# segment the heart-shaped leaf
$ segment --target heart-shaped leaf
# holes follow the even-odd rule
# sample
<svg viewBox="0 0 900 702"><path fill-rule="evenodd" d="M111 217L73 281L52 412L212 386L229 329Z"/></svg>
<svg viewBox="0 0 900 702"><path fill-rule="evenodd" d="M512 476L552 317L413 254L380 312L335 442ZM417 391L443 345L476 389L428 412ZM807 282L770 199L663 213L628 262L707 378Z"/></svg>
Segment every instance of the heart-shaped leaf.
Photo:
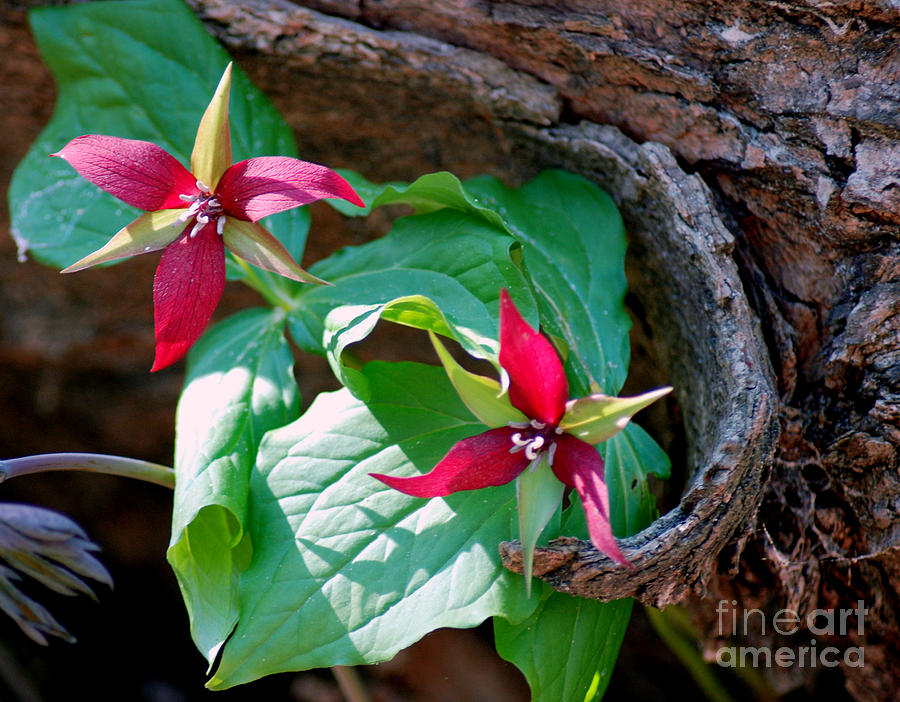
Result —
<svg viewBox="0 0 900 702"><path fill-rule="evenodd" d="M211 662L239 617L239 575L250 560L254 542L248 538L247 520L250 474L259 444L265 432L290 422L299 414L299 397L292 373L293 357L284 336L284 313L278 310L250 309L217 324L198 341L190 353L185 387L179 402L176 425L176 482L172 537L167 557L179 580L190 618L192 634L199 649Z"/></svg>
<svg viewBox="0 0 900 702"><path fill-rule="evenodd" d="M409 363L370 363L363 370L370 388L370 401L363 403L346 390L320 395L301 419L264 437L250 482L247 531L254 546L250 565L239 574L236 626L208 686L220 689L276 672L340 664L368 663L385 660L439 626L470 627L497 613L519 621L530 615L539 602L524 596L524 580L502 568L497 545L516 532L514 485L510 485L427 500L406 496L379 483L368 473L413 474L431 469L455 442L484 429L458 399L442 368ZM209 625L222 631L230 622ZM206 613L224 620L227 614Z"/></svg>

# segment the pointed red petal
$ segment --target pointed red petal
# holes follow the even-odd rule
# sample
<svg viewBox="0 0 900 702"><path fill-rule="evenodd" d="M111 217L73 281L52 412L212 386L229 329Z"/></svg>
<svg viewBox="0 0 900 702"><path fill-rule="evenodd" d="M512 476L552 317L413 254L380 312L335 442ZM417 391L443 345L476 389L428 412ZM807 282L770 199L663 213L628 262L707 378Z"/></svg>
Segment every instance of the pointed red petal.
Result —
<svg viewBox="0 0 900 702"><path fill-rule="evenodd" d="M604 464L602 458L593 446L568 434L562 434L557 440L557 448L553 462L554 473L564 483L575 488L579 495L586 514L590 539L597 549L619 563L631 567L617 545L611 527L608 491L604 478Z"/></svg>
<svg viewBox="0 0 900 702"><path fill-rule="evenodd" d="M524 321L505 289L501 293L500 320L500 348L499 361L510 377L509 397L513 405L531 418L553 425L557 424L565 412L565 404L568 398L568 388L562 364L552 344Z"/></svg>
<svg viewBox="0 0 900 702"><path fill-rule="evenodd" d="M63 158L85 179L130 205L146 211L186 207L186 203L179 198L179 194L194 194L198 192L195 179L187 169L165 150L150 142L98 135L85 135L72 140L60 151L51 155Z"/></svg>
<svg viewBox="0 0 900 702"><path fill-rule="evenodd" d="M193 239L189 234L193 227L192 220L182 235L165 249L155 276L153 293L155 318L156 356L151 371L157 371L180 359L203 332L223 292L225 283L225 258L222 237L217 234L215 222L208 224Z"/></svg>
<svg viewBox="0 0 900 702"><path fill-rule="evenodd" d="M461 491L507 484L517 477L527 466L529 462L523 451L509 453L514 445L510 437L517 430L503 426L457 442L429 474L405 478L394 477L380 474L370 474L389 486L406 494L418 497L438 497Z"/></svg>
<svg viewBox="0 0 900 702"><path fill-rule="evenodd" d="M258 157L234 164L224 173L216 189L216 195L227 213L239 219L255 222L266 216L313 202L322 198L341 198L362 207L364 203L349 184L339 175L327 167L286 157Z"/></svg>

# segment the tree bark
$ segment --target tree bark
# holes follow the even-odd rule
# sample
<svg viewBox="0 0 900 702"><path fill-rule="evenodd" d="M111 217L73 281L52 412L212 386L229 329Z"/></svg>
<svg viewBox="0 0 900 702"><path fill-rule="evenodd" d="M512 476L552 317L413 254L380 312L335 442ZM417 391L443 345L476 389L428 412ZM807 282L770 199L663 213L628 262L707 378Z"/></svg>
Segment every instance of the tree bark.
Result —
<svg viewBox="0 0 900 702"><path fill-rule="evenodd" d="M693 591L691 609L705 625L711 652L729 632L715 629L715 601L732 598L747 608L794 609L802 616L816 608L849 608L866 601L865 654L881 664L844 668L848 688L857 699L887 699L898 694L900 647L897 631L900 381L900 46L896 3L859 0L853 3L647 0L643 2L480 2L311 0L297 5L262 0L237 7L221 0L199 1L195 8L283 108L313 158L320 148L369 165L372 177L409 177L425 169L447 167L463 175L485 170L521 181L542 166L564 164L609 187L626 216L633 242L629 270L653 337L654 358L681 391L690 477L681 504L646 531L624 542L640 571L628 577L583 543L560 543L536 555L536 569L559 589L605 598L629 594L661 605ZM710 305L699 292L717 284L736 288ZM831 642L844 647L862 643L854 627ZM749 350L745 375L729 347ZM502 549L509 566L516 569L516 543ZM614 125L635 144L592 124ZM760 643L759 632L741 631L747 644ZM776 391L767 387L770 363ZM697 257L709 266L698 274Z"/></svg>

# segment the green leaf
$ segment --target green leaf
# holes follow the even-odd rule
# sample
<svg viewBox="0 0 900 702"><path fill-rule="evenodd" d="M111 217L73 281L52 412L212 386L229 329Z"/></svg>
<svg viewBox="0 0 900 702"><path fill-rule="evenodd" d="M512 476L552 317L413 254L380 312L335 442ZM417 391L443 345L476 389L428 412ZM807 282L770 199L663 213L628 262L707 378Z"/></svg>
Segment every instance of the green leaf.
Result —
<svg viewBox="0 0 900 702"><path fill-rule="evenodd" d="M41 262L63 268L102 246L117 230L137 217L138 212L78 176L63 160L47 158L73 138L89 132L152 141L164 147L187 167L197 127L229 58L185 4L179 0L130 0L38 8L30 12L32 29L42 55L57 81L58 95L54 116L14 173L9 195L13 234L22 256L27 251ZM259 155L297 155L293 136L267 98L236 67L230 106L233 151L236 161ZM305 209L296 209L265 220L268 227L299 261L301 257L310 220Z"/></svg>
<svg viewBox="0 0 900 702"><path fill-rule="evenodd" d="M526 319L536 320L536 309L528 284L511 259L511 249L517 245L511 238L479 218L456 211L444 210L397 220L387 236L362 246L346 248L312 266L310 272L334 285L327 287L304 287L295 298L295 307L289 315L291 333L300 347L310 352L325 353L326 317L330 316L327 333L332 352L352 341L359 341L369 333L380 315L392 321L450 336L458 340L470 354L496 362L500 289L506 287Z"/></svg>
<svg viewBox="0 0 900 702"><path fill-rule="evenodd" d="M584 178L560 171L545 171L521 188L509 189L494 178L485 177L467 181L465 186L482 208L488 207L501 214L505 225L522 244L525 268L537 292L543 332L563 339L570 350L566 364L572 395L578 397L594 392L617 393L625 379L630 356L628 335L630 321L623 305L627 286L624 272L625 236L621 217L609 196Z"/></svg>
<svg viewBox="0 0 900 702"><path fill-rule="evenodd" d="M531 617L518 625L512 625L499 616L494 619L495 640L499 654L516 665L525 674L532 691L532 702L580 702L601 697L608 684L629 619L633 601L629 599L603 603L553 592L538 608Z"/></svg>
<svg viewBox="0 0 900 702"><path fill-rule="evenodd" d="M442 368L410 363L370 363L364 369L372 399L364 405L346 389L320 395L300 420L266 435L250 481L247 531L254 546L251 563L240 575L236 628L222 650L221 660L208 685L218 690L274 673L341 664L370 663L387 659L437 627L471 627L498 613L520 621L530 615L537 603L524 598L524 580L501 567L497 544L515 534L515 492L512 484L423 501L388 488L370 476L370 472L407 475L430 470L456 441L483 430L458 399ZM228 628L227 613L207 608L203 613L220 621L205 624L214 631Z"/></svg>
<svg viewBox="0 0 900 702"><path fill-rule="evenodd" d="M384 318L402 324L431 330L436 329L447 336L455 336L443 314L430 299L418 295L397 298L381 305L350 305L336 308L326 317L323 343L326 350L326 356L335 375L354 395L365 401L369 398L368 384L364 375L354 368L343 365L343 351L348 345L362 340L370 334L380 319Z"/></svg>
<svg viewBox="0 0 900 702"><path fill-rule="evenodd" d="M248 309L216 325L201 338L191 351L185 386L177 410L175 471L176 475L172 538L166 555L177 576L187 607L194 641L211 663L238 619L239 574L248 564L254 546L246 528L250 474L258 446L265 432L294 420L299 412L299 398L292 372L293 357L283 334L285 316L280 310Z"/></svg>
<svg viewBox="0 0 900 702"><path fill-rule="evenodd" d="M458 211L482 220L499 231L509 233L503 218L491 208L481 206L476 198L471 196L457 177L448 172L439 172L423 175L411 184L397 183L373 184L358 174L342 169L341 174L349 181L367 204L365 210L340 201L329 201L330 204L344 214L350 216L365 216L376 207L393 204L403 204L411 206L419 215L446 208Z"/></svg>
<svg viewBox="0 0 900 702"><path fill-rule="evenodd" d="M494 619L495 638L499 654L522 669L531 687L534 702L581 702L595 680L598 684L588 699L599 698L608 684L631 612L632 599L604 603L578 598L554 591L541 605L531 618L518 624L511 624L500 617ZM655 501L647 486L647 477L651 472L661 478L669 477L670 464L667 456L643 429L633 423L599 447L605 461L605 475L613 506L611 519L614 533L619 536L635 533L656 517ZM560 534L587 538L587 527L583 509L576 494L571 494L573 505L565 512Z"/></svg>
<svg viewBox="0 0 900 702"><path fill-rule="evenodd" d="M453 175L444 172L425 175L408 186L394 184L374 185L356 174L343 174L368 195L369 209L386 204L408 204L421 214L444 209L469 215L521 242L526 272L537 293L544 333L561 340L574 396L601 391L614 395L624 383L630 356L628 334L631 324L623 304L627 286L624 271L625 237L622 219L611 198L588 180L573 174L553 170L544 172L521 188L510 189L493 177L474 178L463 184Z"/></svg>
<svg viewBox="0 0 900 702"><path fill-rule="evenodd" d="M621 537L633 534L648 525L657 516L656 501L649 488L648 475L653 474L662 480L670 477L670 459L654 440L638 425L630 423L620 432L599 446L605 462L605 476L610 496L611 508L611 521L614 534Z"/></svg>

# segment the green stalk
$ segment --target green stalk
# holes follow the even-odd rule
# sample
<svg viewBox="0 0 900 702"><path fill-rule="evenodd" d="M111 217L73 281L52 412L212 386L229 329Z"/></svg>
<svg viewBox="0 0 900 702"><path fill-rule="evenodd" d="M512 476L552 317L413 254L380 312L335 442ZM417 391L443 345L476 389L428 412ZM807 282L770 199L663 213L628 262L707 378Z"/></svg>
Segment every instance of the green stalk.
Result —
<svg viewBox="0 0 900 702"><path fill-rule="evenodd" d="M696 646L696 639L686 635L681 617L682 613L673 606L663 611L646 605L645 612L651 624L658 635L685 667L710 702L730 702L731 697L708 664L704 661Z"/></svg>
<svg viewBox="0 0 900 702"><path fill-rule="evenodd" d="M174 489L175 481L175 474L173 469L165 466L141 460L111 455L80 453L54 453L34 455L17 458L0 460L0 482L15 477L49 471L62 470L100 473L132 478Z"/></svg>
<svg viewBox="0 0 900 702"><path fill-rule="evenodd" d="M278 307L290 312L297 305L292 298L286 296L276 287L268 285L260 275L258 271L245 261L237 256L232 256L231 259L244 273L245 277L240 280L242 282L259 293L272 307Z"/></svg>

